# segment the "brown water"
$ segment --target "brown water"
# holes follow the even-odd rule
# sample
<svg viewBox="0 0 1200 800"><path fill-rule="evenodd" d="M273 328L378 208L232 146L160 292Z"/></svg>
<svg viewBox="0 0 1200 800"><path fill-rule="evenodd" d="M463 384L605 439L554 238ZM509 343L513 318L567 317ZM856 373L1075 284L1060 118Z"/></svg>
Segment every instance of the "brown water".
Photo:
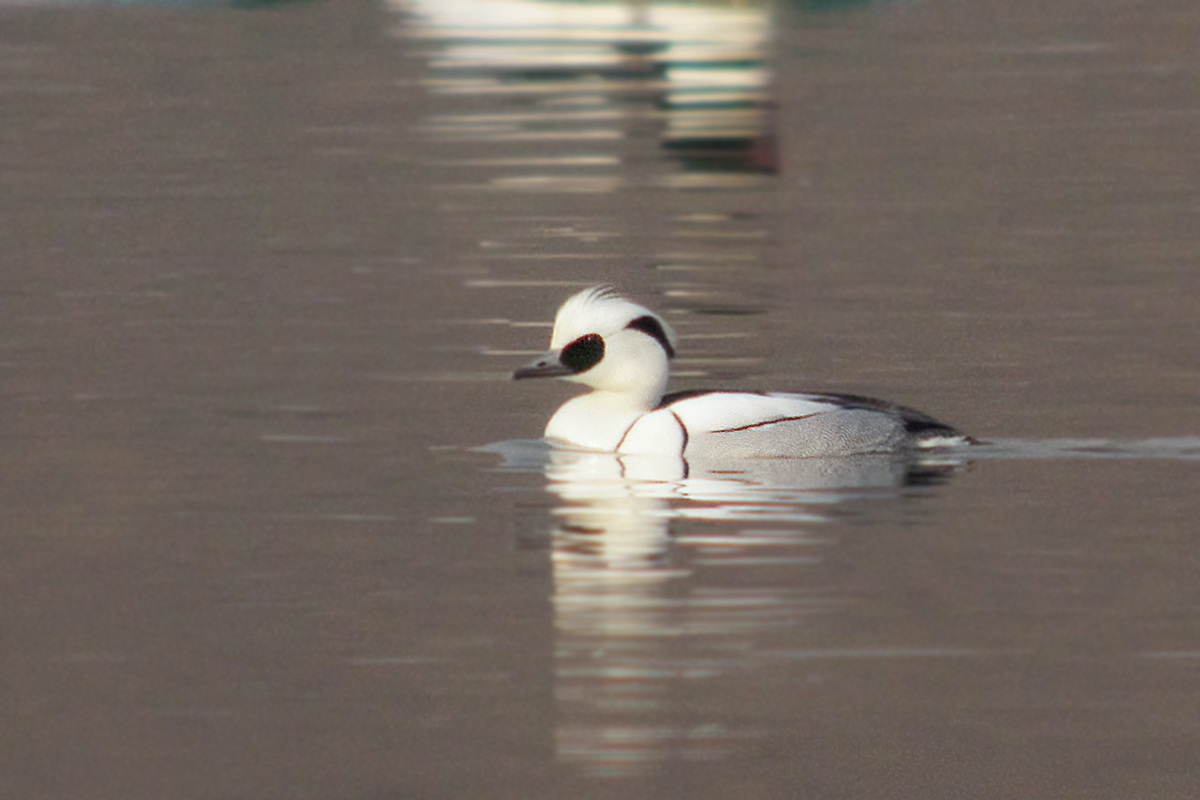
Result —
<svg viewBox="0 0 1200 800"><path fill-rule="evenodd" d="M1200 250L1200 10L1191 2L953 3L609 8L404 1L393 7L322 1L271 8L7 7L0 9L0 475L0 796L7 798L913 797L1193 798L1200 783L1200 542L1197 525ZM703 474L684 482L623 479L613 459L553 460L532 441L568 387L510 383L509 371L546 346L553 309L574 287L610 280L666 314L684 337L675 384L856 391L915 405L994 444L907 477L891 462L773 467L742 479Z"/></svg>

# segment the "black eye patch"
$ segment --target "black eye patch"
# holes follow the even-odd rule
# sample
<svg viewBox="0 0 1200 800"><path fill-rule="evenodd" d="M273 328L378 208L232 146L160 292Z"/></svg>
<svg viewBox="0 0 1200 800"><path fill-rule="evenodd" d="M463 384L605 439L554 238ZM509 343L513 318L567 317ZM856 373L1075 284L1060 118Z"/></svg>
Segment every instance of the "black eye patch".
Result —
<svg viewBox="0 0 1200 800"><path fill-rule="evenodd" d="M593 367L603 359L605 347L603 338L596 334L588 334L577 339L564 347L559 359L562 364L576 374L584 372Z"/></svg>
<svg viewBox="0 0 1200 800"><path fill-rule="evenodd" d="M627 328L638 330L648 334L660 343L670 359L675 357L675 352L661 323L655 318L651 316L642 316L628 323Z"/></svg>

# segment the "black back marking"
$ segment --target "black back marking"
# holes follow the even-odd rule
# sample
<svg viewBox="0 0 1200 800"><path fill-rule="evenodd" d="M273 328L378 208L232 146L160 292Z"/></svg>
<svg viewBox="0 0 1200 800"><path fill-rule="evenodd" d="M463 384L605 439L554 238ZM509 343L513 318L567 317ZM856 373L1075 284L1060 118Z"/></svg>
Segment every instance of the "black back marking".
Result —
<svg viewBox="0 0 1200 800"><path fill-rule="evenodd" d="M672 409L671 413L680 427L682 437L681 450L681 458L685 455L689 440L689 434L687 428L680 417Z"/></svg>
<svg viewBox="0 0 1200 800"><path fill-rule="evenodd" d="M652 316L644 315L629 322L626 327L643 332L655 339L663 347L669 358L675 358L675 351L660 321Z"/></svg>
<svg viewBox="0 0 1200 800"><path fill-rule="evenodd" d="M917 438L963 435L951 426L941 422L924 413L908 407L873 398L850 394L829 394L823 395L844 408L871 410L887 413L899 419L903 424L907 433Z"/></svg>
<svg viewBox="0 0 1200 800"><path fill-rule="evenodd" d="M560 362L574 373L578 374L589 370L601 361L604 356L605 347L603 338L597 334L588 334L577 339L564 347L560 356Z"/></svg>
<svg viewBox="0 0 1200 800"><path fill-rule="evenodd" d="M710 389L693 389L691 390L685 390L669 393L662 397L657 407L659 409L664 408L678 401L691 398L719 392L729 391L730 390ZM762 394L757 392L740 392L738 393L757 394Z"/></svg>

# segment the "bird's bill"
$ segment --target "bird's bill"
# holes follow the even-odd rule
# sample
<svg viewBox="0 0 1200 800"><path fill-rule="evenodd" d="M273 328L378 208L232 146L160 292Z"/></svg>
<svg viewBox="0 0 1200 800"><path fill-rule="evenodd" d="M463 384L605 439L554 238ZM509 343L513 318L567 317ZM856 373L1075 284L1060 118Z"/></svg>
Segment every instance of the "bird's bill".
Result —
<svg viewBox="0 0 1200 800"><path fill-rule="evenodd" d="M559 359L559 354L553 350L544 354L531 363L515 370L512 377L516 380L528 378L561 377L574 374L572 370L565 366Z"/></svg>

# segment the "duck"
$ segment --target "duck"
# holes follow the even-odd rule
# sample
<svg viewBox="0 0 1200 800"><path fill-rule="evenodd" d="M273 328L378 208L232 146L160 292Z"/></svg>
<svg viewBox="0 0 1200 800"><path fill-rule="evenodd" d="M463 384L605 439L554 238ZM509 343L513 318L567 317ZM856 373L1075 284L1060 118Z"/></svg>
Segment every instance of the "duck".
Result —
<svg viewBox="0 0 1200 800"><path fill-rule="evenodd" d="M589 387L591 391L569 399L549 418L543 437L553 445L570 449L640 456L676 456L684 459L801 458L913 452L972 444L976 441L954 428L912 408L856 394L772 392L736 390L694 390L666 393L671 361L675 358L679 339L670 325L657 313L626 298L610 286L592 286L568 298L556 312L549 351L512 374L514 380L554 377Z"/></svg>

